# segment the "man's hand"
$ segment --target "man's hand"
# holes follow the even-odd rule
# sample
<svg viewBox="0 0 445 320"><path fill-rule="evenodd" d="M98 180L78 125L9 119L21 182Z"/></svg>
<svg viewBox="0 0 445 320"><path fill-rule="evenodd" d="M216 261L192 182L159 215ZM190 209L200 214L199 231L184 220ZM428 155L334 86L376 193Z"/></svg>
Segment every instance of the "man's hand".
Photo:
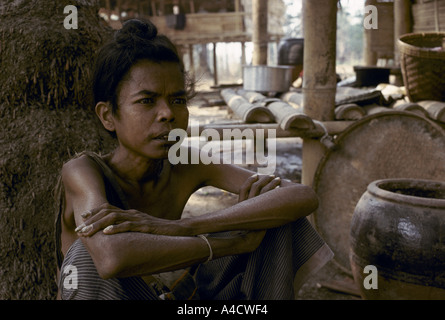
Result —
<svg viewBox="0 0 445 320"><path fill-rule="evenodd" d="M187 230L183 227L181 227L177 220L170 220L153 217L146 213L135 210L124 210L106 203L99 207L83 214L84 223L75 229L79 236L91 236L102 229L104 234L112 234L126 232L139 232L163 235L180 236L187 236Z"/></svg>
<svg viewBox="0 0 445 320"><path fill-rule="evenodd" d="M281 183L281 179L272 175L261 175L255 174L248 178L242 186L241 186L239 194L239 198L238 202L240 202L252 198L269 191L279 187Z"/></svg>

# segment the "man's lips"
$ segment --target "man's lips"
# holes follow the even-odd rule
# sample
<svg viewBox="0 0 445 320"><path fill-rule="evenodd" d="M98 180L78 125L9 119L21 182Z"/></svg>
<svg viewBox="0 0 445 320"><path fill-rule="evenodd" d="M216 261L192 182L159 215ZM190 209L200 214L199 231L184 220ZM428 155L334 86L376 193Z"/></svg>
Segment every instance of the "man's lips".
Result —
<svg viewBox="0 0 445 320"><path fill-rule="evenodd" d="M157 136L156 136L152 139L159 140L168 140L168 135L170 134L166 133L162 133L164 134L161 134Z"/></svg>
<svg viewBox="0 0 445 320"><path fill-rule="evenodd" d="M170 131L164 131L153 138L153 140L157 140L160 141L167 143L175 143L180 140L177 137L175 140L171 141L169 141L169 137Z"/></svg>

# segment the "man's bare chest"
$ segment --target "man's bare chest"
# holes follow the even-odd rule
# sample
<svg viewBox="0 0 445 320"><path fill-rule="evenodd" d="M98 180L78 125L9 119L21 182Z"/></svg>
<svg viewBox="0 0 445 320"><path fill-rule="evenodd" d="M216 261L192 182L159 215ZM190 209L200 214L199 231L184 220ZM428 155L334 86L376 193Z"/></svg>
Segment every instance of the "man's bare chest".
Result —
<svg viewBox="0 0 445 320"><path fill-rule="evenodd" d="M179 189L173 183L162 188L157 189L157 188L147 191L141 194L134 193L127 195L128 203L130 208L147 213L155 217L166 219L175 220L180 218L191 193L192 192L183 189Z"/></svg>

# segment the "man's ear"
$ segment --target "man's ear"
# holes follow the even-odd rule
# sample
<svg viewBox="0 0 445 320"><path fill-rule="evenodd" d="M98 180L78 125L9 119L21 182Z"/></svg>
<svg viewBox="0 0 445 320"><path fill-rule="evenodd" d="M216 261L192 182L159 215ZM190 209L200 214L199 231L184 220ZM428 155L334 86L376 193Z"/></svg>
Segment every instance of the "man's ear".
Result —
<svg viewBox="0 0 445 320"><path fill-rule="evenodd" d="M113 132L115 131L114 119L112 109L111 103L107 102L98 102L95 107L95 111L96 113L103 125L106 130Z"/></svg>

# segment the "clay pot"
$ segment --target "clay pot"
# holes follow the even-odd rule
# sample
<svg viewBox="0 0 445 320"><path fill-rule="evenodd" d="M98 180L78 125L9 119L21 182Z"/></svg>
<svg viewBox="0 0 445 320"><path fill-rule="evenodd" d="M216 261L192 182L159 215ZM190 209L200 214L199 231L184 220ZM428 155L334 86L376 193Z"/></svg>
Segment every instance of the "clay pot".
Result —
<svg viewBox="0 0 445 320"><path fill-rule="evenodd" d="M304 50L304 38L284 38L279 42L278 49L278 65L283 65L294 66L292 77L292 81L294 81L299 77L302 70L303 70Z"/></svg>
<svg viewBox="0 0 445 320"><path fill-rule="evenodd" d="M445 299L445 182L413 179L386 179L372 182L357 204L351 221L350 240L350 263L355 282L361 294L364 299ZM371 271L363 272L368 265L375 267L376 274ZM377 288L370 288L370 284L376 281Z"/></svg>

